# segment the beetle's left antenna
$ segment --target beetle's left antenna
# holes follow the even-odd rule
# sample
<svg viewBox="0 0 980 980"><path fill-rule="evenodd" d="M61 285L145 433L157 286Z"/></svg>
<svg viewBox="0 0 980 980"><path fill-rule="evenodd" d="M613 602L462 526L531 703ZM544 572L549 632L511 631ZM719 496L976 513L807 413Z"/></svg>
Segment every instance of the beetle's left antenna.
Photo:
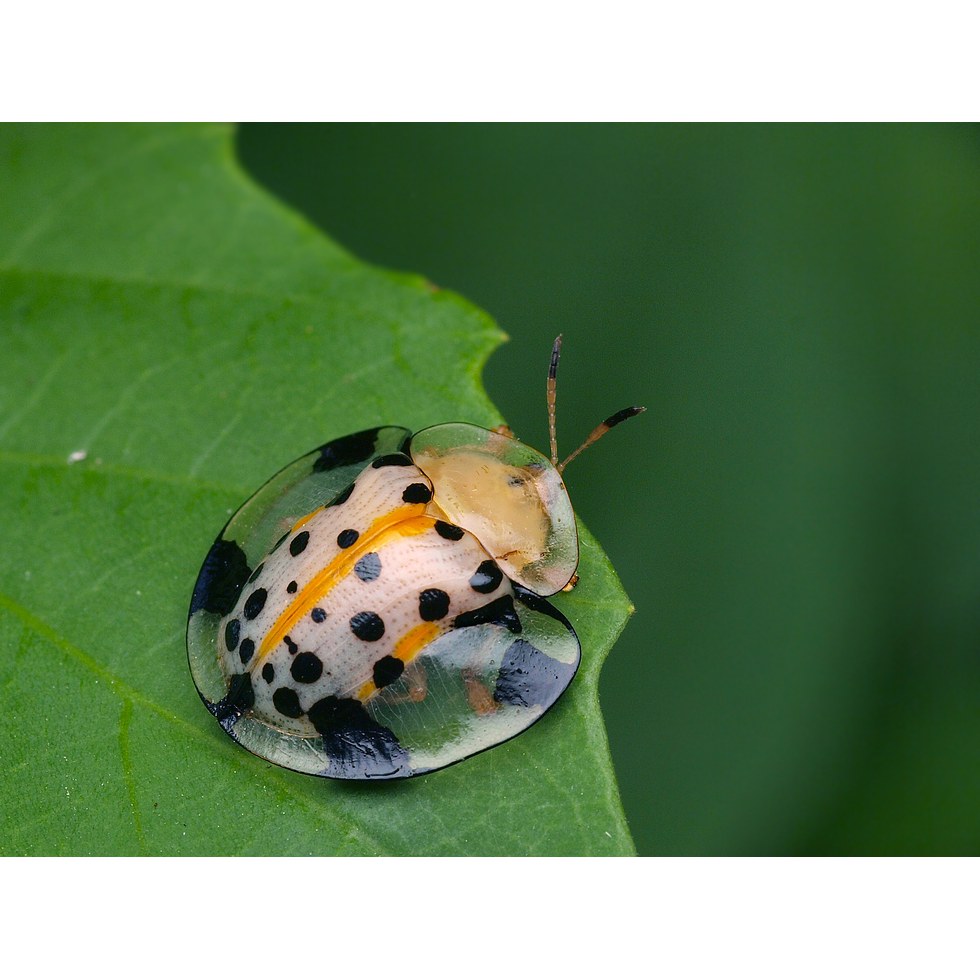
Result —
<svg viewBox="0 0 980 980"><path fill-rule="evenodd" d="M551 463L561 471L561 467L558 467L557 442L556 435L556 380L563 335L559 334L554 341L547 382L547 402L548 408Z"/></svg>

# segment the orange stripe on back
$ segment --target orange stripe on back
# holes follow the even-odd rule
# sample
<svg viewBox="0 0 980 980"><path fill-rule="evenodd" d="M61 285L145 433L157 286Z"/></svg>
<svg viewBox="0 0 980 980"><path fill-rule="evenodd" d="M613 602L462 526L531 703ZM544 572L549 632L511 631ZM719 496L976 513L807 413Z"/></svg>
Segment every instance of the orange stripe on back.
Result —
<svg viewBox="0 0 980 980"><path fill-rule="evenodd" d="M406 665L416 658L422 649L444 632L446 628L435 622L424 622L412 628L397 641L391 655L400 660ZM357 698L363 702L376 693L378 689L373 680L365 683L358 691Z"/></svg>
<svg viewBox="0 0 980 980"><path fill-rule="evenodd" d="M340 552L299 591L290 605L286 608L263 638L251 669L255 669L266 655L282 641L294 624L306 615L325 598L330 591L351 572L360 558L368 552L378 550L388 539L422 534L436 524L436 518L423 514L424 504L399 507L376 519L351 547ZM296 525L298 526L306 522L309 516Z"/></svg>

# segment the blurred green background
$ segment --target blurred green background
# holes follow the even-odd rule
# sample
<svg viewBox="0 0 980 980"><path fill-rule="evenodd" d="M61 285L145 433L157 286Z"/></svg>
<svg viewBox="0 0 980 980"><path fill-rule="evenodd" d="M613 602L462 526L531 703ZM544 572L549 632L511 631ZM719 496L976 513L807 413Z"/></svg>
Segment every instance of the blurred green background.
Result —
<svg viewBox="0 0 980 980"><path fill-rule="evenodd" d="M576 509L609 554L638 610L604 668L601 697L625 808L641 854L977 854L980 848L980 129L975 126L866 125L246 125L239 131L239 155L253 175L365 261L425 275L484 307L513 339L489 361L487 391L522 439L547 448L544 381L552 338L565 332L558 414L560 446L568 453L605 414L637 402L651 409L575 462L566 475Z"/></svg>

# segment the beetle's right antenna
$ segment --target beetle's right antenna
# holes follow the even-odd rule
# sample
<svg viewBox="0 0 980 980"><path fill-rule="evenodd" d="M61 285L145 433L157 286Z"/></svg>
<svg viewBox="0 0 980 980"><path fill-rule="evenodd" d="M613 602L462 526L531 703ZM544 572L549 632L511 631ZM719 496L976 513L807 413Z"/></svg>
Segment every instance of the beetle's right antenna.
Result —
<svg viewBox="0 0 980 980"><path fill-rule="evenodd" d="M645 407L639 406L633 406L621 410L606 419L593 430L582 445L566 458L557 468L560 475L570 462L609 431L614 426L645 411Z"/></svg>
<svg viewBox="0 0 980 980"><path fill-rule="evenodd" d="M547 382L547 402L548 408L551 461L552 465L558 467L557 443L556 434L556 380L563 335L559 334L554 341Z"/></svg>

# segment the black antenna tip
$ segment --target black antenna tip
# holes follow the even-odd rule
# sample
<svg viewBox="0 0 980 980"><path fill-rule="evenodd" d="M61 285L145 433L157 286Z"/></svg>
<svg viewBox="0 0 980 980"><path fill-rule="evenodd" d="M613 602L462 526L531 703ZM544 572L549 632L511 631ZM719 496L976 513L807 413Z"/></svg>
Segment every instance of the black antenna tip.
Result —
<svg viewBox="0 0 980 980"><path fill-rule="evenodd" d="M554 380L556 377L562 342L562 336L560 333L556 338L554 342L549 370L549 380Z"/></svg>
<svg viewBox="0 0 980 980"><path fill-rule="evenodd" d="M633 406L620 410L604 420L604 425L611 428L626 420L646 411L646 408L641 406Z"/></svg>

